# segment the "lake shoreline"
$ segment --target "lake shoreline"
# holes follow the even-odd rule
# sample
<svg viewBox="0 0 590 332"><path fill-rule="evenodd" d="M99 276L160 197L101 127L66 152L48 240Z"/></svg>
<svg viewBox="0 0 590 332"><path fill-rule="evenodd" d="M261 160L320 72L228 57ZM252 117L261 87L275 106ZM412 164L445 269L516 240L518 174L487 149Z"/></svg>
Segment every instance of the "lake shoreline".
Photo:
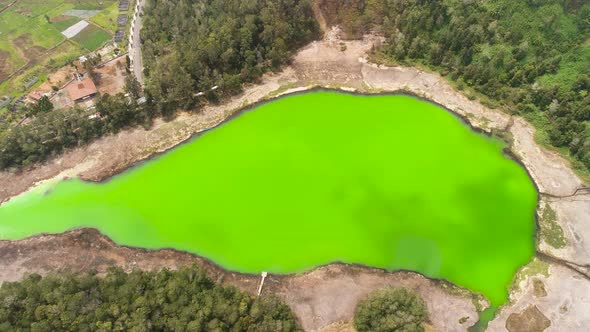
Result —
<svg viewBox="0 0 590 332"><path fill-rule="evenodd" d="M288 92L315 87L350 90L354 89L356 93L392 93L403 91L437 104L465 120L473 127L483 131L506 130L513 140L509 150L512 157L524 167L539 193L538 199L554 207L559 213L557 223L563 228L569 244L566 248L557 250L544 244L541 238L538 248L559 258L567 259L582 264L588 264L582 253L589 249L583 239L589 227L582 222L590 217L590 213L582 206L547 200L544 194L560 197L569 195L582 186L582 182L571 169L567 161L558 155L539 146L534 140L534 128L523 119L510 116L497 110L492 110L464 96L453 88L443 77L414 68L381 66L367 63L366 55L372 44L372 36L361 41L346 41L347 48L344 52L340 50L340 41L328 39L308 45L295 56L293 64L279 73L266 75L260 84L247 86L242 94L219 105L209 105L200 114L182 113L170 122L158 121L151 130L131 129L121 133L102 138L86 147L77 148L44 164L20 173L0 172L0 202L30 189L36 183L45 179L60 179L77 176L86 181L102 181L129 168L164 152L221 123L241 110ZM500 327L508 316L524 309L527 302L536 301L547 312L559 312L559 304L553 300L539 303L531 294L532 284L531 278L526 278L523 291L513 293L509 304L501 309L494 322ZM552 272L542 280L553 287L571 273L552 266ZM568 289L562 296L571 297L573 305L583 306L585 302L581 300L574 289ZM537 232L540 227L537 214ZM577 236L572 233L571 228L575 229Z"/></svg>
<svg viewBox="0 0 590 332"><path fill-rule="evenodd" d="M9 250L14 254L0 256L0 264L13 267L0 271L0 283L19 280L23 277L21 255L23 254L41 268L34 272L44 275L52 271L64 271L64 259L69 260L67 272L82 272L92 269L103 275L110 266L117 265L128 271L138 268L145 270L164 268L174 269L195 264L204 269L212 280L236 287L255 296L261 275L237 272L225 269L209 259L180 250L169 248L148 249L116 244L114 241L94 228L79 228L58 234L40 234L20 240L0 240L0 253ZM298 273L282 274L270 273L263 287L263 294L277 294L293 308L306 330L322 328L326 318L334 320L334 317L324 317L319 321L304 309L302 305L315 306L324 311L333 304L309 300L319 295L301 294L303 287L308 291L314 287L326 287L331 288L330 284L354 281L360 292L350 295L357 301L374 289L378 289L384 284L413 288L425 299L435 326L442 330L475 324L477 320L476 309L473 305L474 301L486 308L489 304L482 295L477 294L443 279L431 278L415 271L397 270L393 271L356 264L332 262ZM340 313L335 312L330 315L345 316L354 312L355 306L345 301L337 306L346 308ZM456 312L449 312L447 307L441 307L439 303L448 303ZM470 318L459 325L459 319L466 316ZM343 294L331 292L331 296L339 297ZM318 278L318 274L325 276Z"/></svg>

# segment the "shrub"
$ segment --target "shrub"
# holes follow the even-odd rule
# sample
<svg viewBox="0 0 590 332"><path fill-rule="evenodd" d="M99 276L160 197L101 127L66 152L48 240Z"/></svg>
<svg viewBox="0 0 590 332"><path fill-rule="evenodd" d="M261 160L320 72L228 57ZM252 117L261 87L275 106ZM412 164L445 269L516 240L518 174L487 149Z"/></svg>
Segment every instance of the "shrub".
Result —
<svg viewBox="0 0 590 332"><path fill-rule="evenodd" d="M360 332L368 331L375 332L411 332L424 331L423 323L428 319L427 309L422 299L416 294L403 288L386 288L386 289L375 291L358 304L355 315L354 322L356 329Z"/></svg>

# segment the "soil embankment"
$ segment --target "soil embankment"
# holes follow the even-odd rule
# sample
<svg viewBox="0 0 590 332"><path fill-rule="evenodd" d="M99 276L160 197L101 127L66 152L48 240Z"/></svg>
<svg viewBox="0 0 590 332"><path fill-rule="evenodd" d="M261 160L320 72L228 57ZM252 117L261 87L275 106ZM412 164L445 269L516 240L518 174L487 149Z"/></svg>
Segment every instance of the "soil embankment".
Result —
<svg viewBox="0 0 590 332"><path fill-rule="evenodd" d="M434 101L464 117L474 126L488 131L494 129L508 131L514 140L510 150L522 161L543 194L541 200L557 212L556 222L563 230L567 245L558 249L548 245L543 237L539 239L539 250L559 259L565 259L576 264L587 265L590 248L590 196L582 193L571 196L583 184L563 158L537 145L534 140L534 129L526 121L486 107L476 101L470 100L454 89L443 77L414 68L377 66L366 62L366 54L374 43L381 41L371 35L356 41L341 41L336 30L326 33L324 40L310 44L296 55L292 64L279 73L265 76L261 84L248 86L242 94L224 104L207 106L200 114L182 113L170 122L158 121L151 130L133 129L100 139L87 146L69 151L45 164L21 173L0 172L0 202L26 190L42 180L78 176L85 180L96 181L103 180L151 156L171 148L198 133L217 125L243 107L283 93L318 86L333 87L367 93L406 91ZM584 310L590 305L590 283L576 272L545 261L548 272L527 274L511 295L511 303L504 307L490 326L491 331L505 331L514 326L506 323L511 315L519 315L531 305L537 306L534 317L550 319L549 331L581 331L590 324L590 319ZM388 282L403 282L402 274L379 272L385 277L358 277L357 271L351 268L342 273L340 264L318 269L303 276L308 278L327 279L325 286L306 285L290 279L289 283L277 284L276 292L281 295L281 287L296 289L297 293L282 294L298 315L306 329L316 329L341 321L351 321L353 304L368 290ZM92 251L81 251L75 247L67 247L57 250L53 265L47 266L47 256L37 256L38 240L29 239L21 241L0 241L0 264L13 272L12 277L6 272L0 275L0 280L13 280L24 273L45 271L45 267L82 269L73 261L88 261L94 257ZM204 261L187 254L171 254L167 251L150 252L121 248L131 255L145 255L139 268L152 268ZM464 331L469 324L455 325L458 319L434 314L431 318L436 329L442 331ZM449 306L455 297L443 292L435 305L450 313L472 312L473 307ZM82 234L74 232L50 237L41 237L33 239L46 239L44 246L50 251L59 247L66 238ZM97 256L105 264L132 264L132 259L117 262L118 256ZM435 292L442 292L442 288L432 281L428 281ZM541 280L544 292L533 292L540 284L533 280ZM231 279L235 274L224 272L224 280ZM297 297L304 298L306 302L298 306ZM18 260L7 260L12 255L17 255ZM99 245L89 241L88 246ZM325 275L326 271L339 272ZM175 255L188 255L185 259Z"/></svg>

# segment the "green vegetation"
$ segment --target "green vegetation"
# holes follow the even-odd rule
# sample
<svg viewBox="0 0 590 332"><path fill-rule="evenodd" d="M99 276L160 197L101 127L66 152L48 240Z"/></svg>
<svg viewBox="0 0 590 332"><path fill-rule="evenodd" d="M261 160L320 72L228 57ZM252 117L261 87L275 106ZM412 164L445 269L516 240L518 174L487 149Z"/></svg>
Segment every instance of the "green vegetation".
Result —
<svg viewBox="0 0 590 332"><path fill-rule="evenodd" d="M92 24L90 24L74 37L71 39L76 42L89 51L94 51L102 46L106 42L111 39L111 35L104 30Z"/></svg>
<svg viewBox="0 0 590 332"><path fill-rule="evenodd" d="M513 289L514 287L517 291L520 287L520 283L528 277L538 275L542 275L548 278L549 274L549 264L543 261L536 257L534 257L532 261L520 269L520 270L516 275L513 282Z"/></svg>
<svg viewBox="0 0 590 332"><path fill-rule="evenodd" d="M105 29L109 31L115 31L118 29L117 20L119 14L121 14L118 9L118 2L116 2L98 14L90 18L90 21Z"/></svg>
<svg viewBox="0 0 590 332"><path fill-rule="evenodd" d="M566 239L564 235L563 230L557 222L557 216L555 212L547 203L543 209L542 215L539 221L540 223L540 235L543 240L548 244L557 249L565 247L567 243Z"/></svg>
<svg viewBox="0 0 590 332"><path fill-rule="evenodd" d="M375 291L368 296L368 298L360 302L357 307L354 319L354 325L358 332L419 332L424 331L424 324L428 319L428 315L426 307L422 299L416 294L404 288L387 288L387 289Z"/></svg>
<svg viewBox="0 0 590 332"><path fill-rule="evenodd" d="M162 270L158 272L147 272L136 270L128 274L117 268L111 268L103 278L93 273L81 274L51 274L45 277L34 274L19 282L4 282L0 288L0 331L207 331L254 331L259 332L302 331L288 306L273 297L255 297L241 292L235 288L220 286L211 281L201 269L194 266L182 268L177 271Z"/></svg>
<svg viewBox="0 0 590 332"><path fill-rule="evenodd" d="M79 22L81 19L77 17L67 16L60 15L60 16L51 19L52 24L57 30L61 32L65 30L69 27Z"/></svg>
<svg viewBox="0 0 590 332"><path fill-rule="evenodd" d="M254 0L240 3L233 0L189 0L179 4L171 2L148 0L145 7L144 23L141 34L144 41L143 54L147 83L146 92L149 98L157 104L158 111L164 115L169 115L178 108L187 109L194 109L202 99L193 95L197 92L207 92L214 86L220 86L218 91L206 94L209 99L240 92L242 83L253 81L269 70L275 70L289 61L292 52L318 36L318 25L314 18L309 0L282 0L278 1Z"/></svg>
<svg viewBox="0 0 590 332"><path fill-rule="evenodd" d="M52 104L47 96L43 96L37 103L37 104L32 106L28 108L28 116L33 116L40 113L46 113L52 111L54 108L53 104Z"/></svg>
<svg viewBox="0 0 590 332"><path fill-rule="evenodd" d="M149 126L152 114L137 105L135 101L127 99L122 93L114 96L106 95L99 97L94 110L82 110L76 107L55 112L40 112L36 110L38 106L24 108L24 114L36 115L28 124L13 127L0 133L0 169L16 166L27 166L45 159L60 152L65 148L77 146L86 143L107 133L117 132L124 127L142 124ZM102 119L88 119L95 113L100 114Z"/></svg>
<svg viewBox="0 0 590 332"><path fill-rule="evenodd" d="M538 129L545 132L549 143L556 147L561 148L578 162L574 165L586 170L590 169L590 46L590 2L570 0L515 1L507 0L474 1L426 1L404 0L388 2L361 0L342 1L324 0L322 6L330 21L343 24L350 35L357 36L371 28L379 29L386 36L386 43L374 51L374 58L381 61L426 66L447 76L460 84L465 84L492 100L498 101L504 108L518 114L525 115L535 114L546 120Z"/></svg>

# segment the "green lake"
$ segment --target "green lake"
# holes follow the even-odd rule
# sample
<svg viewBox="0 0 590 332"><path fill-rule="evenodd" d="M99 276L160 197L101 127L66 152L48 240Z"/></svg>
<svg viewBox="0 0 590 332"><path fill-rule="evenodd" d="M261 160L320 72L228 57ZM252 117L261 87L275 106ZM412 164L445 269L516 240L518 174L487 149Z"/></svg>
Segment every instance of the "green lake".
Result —
<svg viewBox="0 0 590 332"><path fill-rule="evenodd" d="M337 261L360 264L392 270L412 270L433 278L441 278L483 294L496 306L506 301L508 288L518 268L529 261L534 253L536 190L525 169L502 153L503 143L474 131L459 118L437 106L410 96L360 96L324 91L317 91L280 98L246 112L185 144L99 184L74 179L53 184L17 197L0 206L0 239L19 239L42 233L58 233L81 227L95 227L118 244L146 248L175 248L203 256L227 269L250 273L293 273Z"/></svg>

